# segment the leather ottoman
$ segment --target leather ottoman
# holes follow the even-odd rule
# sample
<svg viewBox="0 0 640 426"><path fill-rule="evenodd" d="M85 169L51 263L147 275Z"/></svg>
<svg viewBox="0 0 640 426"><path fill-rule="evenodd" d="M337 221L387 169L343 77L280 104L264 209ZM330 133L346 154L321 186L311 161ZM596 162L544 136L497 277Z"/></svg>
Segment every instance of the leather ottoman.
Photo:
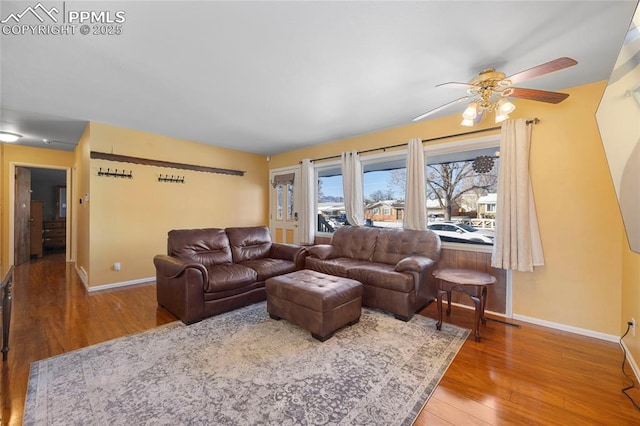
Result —
<svg viewBox="0 0 640 426"><path fill-rule="evenodd" d="M336 330L346 325L352 325L358 322L360 318L362 301L362 284L355 280L333 276L310 270L301 270L267 279L265 283L265 287L267 298L267 310L271 318L278 320L285 319L311 332L312 336L318 340L323 342L332 336Z"/></svg>

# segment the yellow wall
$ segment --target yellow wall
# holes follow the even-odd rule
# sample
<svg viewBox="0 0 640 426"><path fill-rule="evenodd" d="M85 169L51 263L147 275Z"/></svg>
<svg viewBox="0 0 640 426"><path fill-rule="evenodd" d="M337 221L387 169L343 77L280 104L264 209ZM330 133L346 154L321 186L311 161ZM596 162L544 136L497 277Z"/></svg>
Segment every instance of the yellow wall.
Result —
<svg viewBox="0 0 640 426"><path fill-rule="evenodd" d="M7 144L3 144L3 150L1 170L2 174L2 221L1 228L2 242L1 249L3 270L7 269L9 264L13 264L13 259L9 259L9 221L10 209L13 209L13 204L9 204L9 186L11 182L9 174L11 170L10 165L12 163L24 164L36 166L72 167L74 162L74 154L71 152L40 148L36 148Z"/></svg>
<svg viewBox="0 0 640 426"><path fill-rule="evenodd" d="M516 110L512 117L540 118L541 123L534 127L531 154L531 172L546 263L531 273L513 273L513 313L520 315L566 325L615 335L619 335L622 289L622 255L621 246L622 224L612 183L595 119L595 112L606 83L599 82L565 90L571 95L563 104L553 105L538 102L518 101ZM423 139L464 132L465 128L461 127L459 114L421 122L272 156L269 166L275 168L295 165L303 158L318 158L338 154L349 149L362 150L405 142L417 136ZM496 125L487 119L483 126L490 127Z"/></svg>
<svg viewBox="0 0 640 426"><path fill-rule="evenodd" d="M88 162L89 188L89 202L84 205L89 214L89 263L79 255L79 263L89 274L89 286L95 286L132 281L155 276L154 255L166 252L166 238L168 230L184 228L268 225L268 170L266 158L263 156L92 122L86 142L93 151L166 161L246 171L244 176L236 176L157 167L93 159ZM133 179L97 176L99 168L131 172ZM185 184L158 182L159 174L179 175L185 178ZM121 262L121 272L113 270L113 262Z"/></svg>
<svg viewBox="0 0 640 426"><path fill-rule="evenodd" d="M622 291L621 282L621 239L623 226L612 181L595 119L595 112L605 86L605 81L575 88L569 91L570 97L564 103L535 111L538 105L524 104L521 112L539 115L543 122L534 129L531 157L532 178L546 262L545 266L537 269L533 274L514 273L513 308L516 313L545 320L619 336Z"/></svg>

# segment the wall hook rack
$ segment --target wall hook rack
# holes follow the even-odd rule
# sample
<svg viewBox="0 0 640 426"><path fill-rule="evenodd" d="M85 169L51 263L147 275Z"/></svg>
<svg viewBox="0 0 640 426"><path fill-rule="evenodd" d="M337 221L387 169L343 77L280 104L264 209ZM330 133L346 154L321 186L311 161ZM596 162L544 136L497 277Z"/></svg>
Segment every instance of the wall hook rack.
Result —
<svg viewBox="0 0 640 426"><path fill-rule="evenodd" d="M106 171L103 171L101 167L100 167L98 172L98 176L117 177L133 179L132 173L131 169L128 174L126 172L123 168L123 170L119 172L117 168L115 171L111 171L108 167Z"/></svg>
<svg viewBox="0 0 640 426"><path fill-rule="evenodd" d="M171 175L170 178L168 174L164 176L162 174L158 177L158 181L160 182L181 183L185 183L185 178L183 175L182 177Z"/></svg>

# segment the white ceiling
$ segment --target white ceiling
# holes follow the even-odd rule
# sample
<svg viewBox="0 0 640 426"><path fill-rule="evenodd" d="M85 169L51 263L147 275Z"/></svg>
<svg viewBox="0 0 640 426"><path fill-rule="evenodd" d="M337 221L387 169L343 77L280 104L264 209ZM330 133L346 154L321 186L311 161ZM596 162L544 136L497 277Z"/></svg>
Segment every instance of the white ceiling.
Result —
<svg viewBox="0 0 640 426"><path fill-rule="evenodd" d="M497 1L273 2L138 1L134 2L44 2L45 6L57 5L60 10L125 11L121 35L61 35L1 35L0 128L24 134L21 143L43 146L42 138L52 139L51 148L72 150L88 120L267 155L410 123L415 116L464 95L464 91L434 85L449 81L468 81L486 66L497 68L509 75L565 55L576 59L579 65L518 85L545 90L556 90L608 79L637 3L633 1ZM38 1L1 3L0 18L4 19ZM459 112L465 106L458 104L435 116ZM21 24L37 20L25 14Z"/></svg>

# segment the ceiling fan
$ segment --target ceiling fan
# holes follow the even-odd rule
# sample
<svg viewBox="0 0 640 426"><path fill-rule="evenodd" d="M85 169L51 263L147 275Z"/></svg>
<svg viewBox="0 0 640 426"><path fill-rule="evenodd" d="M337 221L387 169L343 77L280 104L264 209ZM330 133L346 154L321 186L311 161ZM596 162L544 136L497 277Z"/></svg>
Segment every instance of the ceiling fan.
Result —
<svg viewBox="0 0 640 426"><path fill-rule="evenodd" d="M467 95L440 106L414 118L413 121L418 121L451 106L468 100L470 101L463 114L463 120L461 124L465 126L472 126L482 119L484 112L496 111L496 124L508 118L508 114L516 108L507 98L511 97L557 104L568 98L569 94L541 90L515 87L513 85L576 65L578 61L567 57L562 57L517 73L509 76L492 68L488 68L479 72L477 76L467 83L457 82L450 82L439 84L435 87L447 86L457 88L463 88L467 90Z"/></svg>

